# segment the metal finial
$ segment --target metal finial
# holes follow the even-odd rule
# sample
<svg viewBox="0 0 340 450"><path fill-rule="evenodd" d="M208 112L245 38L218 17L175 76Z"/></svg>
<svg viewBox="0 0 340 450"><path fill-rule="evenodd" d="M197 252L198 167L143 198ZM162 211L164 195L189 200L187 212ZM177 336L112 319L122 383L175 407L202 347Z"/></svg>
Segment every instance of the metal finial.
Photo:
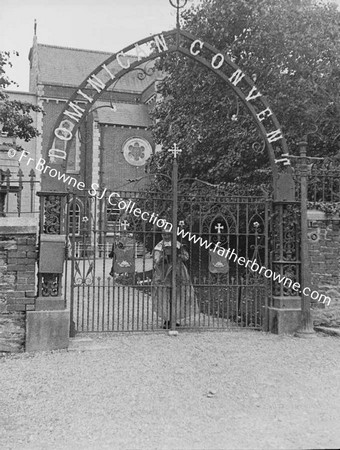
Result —
<svg viewBox="0 0 340 450"><path fill-rule="evenodd" d="M34 19L34 36L38 35L37 34L37 21L38 20Z"/></svg>
<svg viewBox="0 0 340 450"><path fill-rule="evenodd" d="M175 143L172 148L168 150L168 151L172 153L175 159L177 158L177 154L179 154L183 151L176 145L178 144Z"/></svg>
<svg viewBox="0 0 340 450"><path fill-rule="evenodd" d="M176 26L179 31L180 27L180 9L183 9L186 5L188 1L189 0L176 0L176 3L174 3L174 0L169 0L170 3L172 7L174 7L176 10Z"/></svg>

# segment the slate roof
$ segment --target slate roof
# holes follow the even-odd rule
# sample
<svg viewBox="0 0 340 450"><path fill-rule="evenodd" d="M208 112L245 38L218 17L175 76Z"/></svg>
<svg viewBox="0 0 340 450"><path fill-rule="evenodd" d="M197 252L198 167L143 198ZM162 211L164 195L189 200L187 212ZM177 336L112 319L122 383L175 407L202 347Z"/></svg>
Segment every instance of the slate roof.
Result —
<svg viewBox="0 0 340 450"><path fill-rule="evenodd" d="M148 112L148 107L143 104L136 104L116 103L117 111L113 111L109 108L100 108L95 111L97 121L102 124L120 125L144 127L148 127L151 123L151 121ZM96 102L95 107L104 105L107 105L107 103Z"/></svg>
<svg viewBox="0 0 340 450"><path fill-rule="evenodd" d="M39 69L39 83L42 84L77 87L94 69L105 61L111 54L111 53L73 48L61 47L42 44L37 44L37 48ZM139 80L136 71L132 71L123 77L116 85L116 89L120 91L126 91L136 93L141 93L155 80L155 76L147 77L143 80ZM116 62L117 70L122 69Z"/></svg>

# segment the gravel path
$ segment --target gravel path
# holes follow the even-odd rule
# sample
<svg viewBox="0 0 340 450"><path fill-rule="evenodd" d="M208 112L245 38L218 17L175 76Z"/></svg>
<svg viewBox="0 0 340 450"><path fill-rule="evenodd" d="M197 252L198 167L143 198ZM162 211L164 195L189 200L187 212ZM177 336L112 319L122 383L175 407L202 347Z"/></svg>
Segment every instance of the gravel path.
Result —
<svg viewBox="0 0 340 450"><path fill-rule="evenodd" d="M0 358L0 449L7 449L255 449L281 449L340 448L340 341L336 338L318 336L310 340L272 335L259 332L195 332L182 332L177 336L171 337L165 334L111 334L92 337L93 341L76 341L72 350L29 355L25 354Z"/></svg>

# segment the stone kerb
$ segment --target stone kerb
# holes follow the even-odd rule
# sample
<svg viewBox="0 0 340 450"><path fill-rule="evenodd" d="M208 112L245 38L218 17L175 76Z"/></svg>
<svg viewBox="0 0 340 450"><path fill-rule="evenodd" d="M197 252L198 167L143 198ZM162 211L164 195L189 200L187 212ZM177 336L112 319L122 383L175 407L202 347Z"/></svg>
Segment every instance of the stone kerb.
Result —
<svg viewBox="0 0 340 450"><path fill-rule="evenodd" d="M26 311L34 310L35 306L36 272L36 243L37 227L36 220L32 218L22 217L6 217L0 219L0 352L18 352L24 350L25 342Z"/></svg>

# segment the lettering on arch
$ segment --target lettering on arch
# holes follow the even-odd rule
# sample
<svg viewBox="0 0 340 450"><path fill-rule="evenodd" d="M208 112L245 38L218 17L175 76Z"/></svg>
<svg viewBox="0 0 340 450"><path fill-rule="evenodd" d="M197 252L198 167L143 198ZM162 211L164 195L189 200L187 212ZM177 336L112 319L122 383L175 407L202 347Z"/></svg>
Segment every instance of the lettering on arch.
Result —
<svg viewBox="0 0 340 450"><path fill-rule="evenodd" d="M51 163L58 165L66 162L71 141L80 125L97 99L125 74L144 63L161 55L172 52L178 52L191 58L204 65L227 83L252 115L254 122L267 145L272 171L277 171L276 166L282 154L288 153L287 145L279 123L267 100L256 86L251 78L246 74L234 63L228 55L223 54L207 43L182 30L180 32L180 43L178 47L174 44L176 29L168 32L154 35L132 44L119 52L110 56L104 63L99 66L86 78L66 104L56 123L51 137L48 155ZM274 142L275 150L272 145Z"/></svg>

